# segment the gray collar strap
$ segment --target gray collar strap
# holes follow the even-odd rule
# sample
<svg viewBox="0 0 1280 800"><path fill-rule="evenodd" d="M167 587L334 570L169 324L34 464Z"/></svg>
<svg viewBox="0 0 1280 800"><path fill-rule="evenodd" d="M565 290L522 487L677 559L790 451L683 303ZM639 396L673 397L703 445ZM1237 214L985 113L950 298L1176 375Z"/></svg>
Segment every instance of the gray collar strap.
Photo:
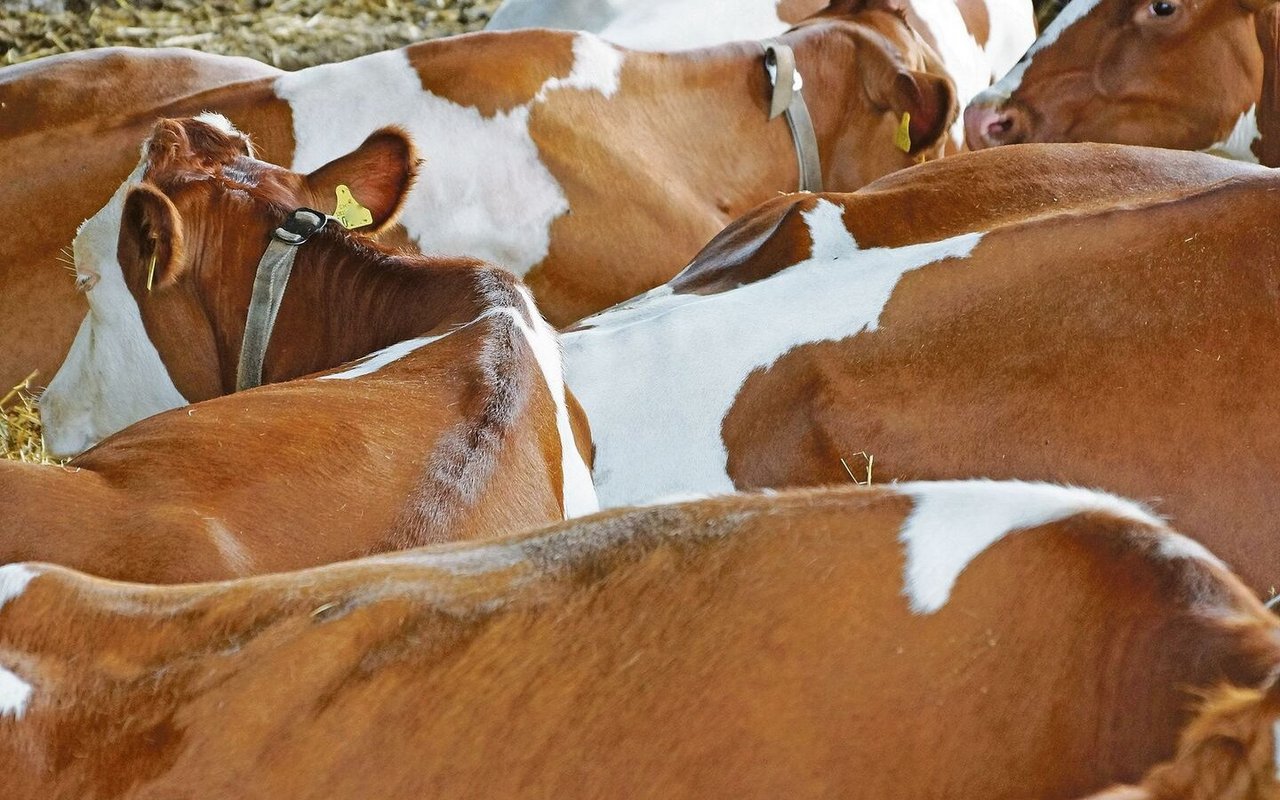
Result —
<svg viewBox="0 0 1280 800"><path fill-rule="evenodd" d="M261 386L263 362L286 286L291 273L298 246L304 243L325 226L328 216L309 208L299 208L290 213L282 225L274 230L267 248L259 262L252 292L237 370L237 391Z"/></svg>
<svg viewBox="0 0 1280 800"><path fill-rule="evenodd" d="M816 192L823 191L820 159L814 126L802 93L803 79L796 67L794 52L791 47L775 40L766 40L762 43L765 49L765 65L773 90L770 106L770 121L784 114L790 130L797 156L800 177L799 191Z"/></svg>

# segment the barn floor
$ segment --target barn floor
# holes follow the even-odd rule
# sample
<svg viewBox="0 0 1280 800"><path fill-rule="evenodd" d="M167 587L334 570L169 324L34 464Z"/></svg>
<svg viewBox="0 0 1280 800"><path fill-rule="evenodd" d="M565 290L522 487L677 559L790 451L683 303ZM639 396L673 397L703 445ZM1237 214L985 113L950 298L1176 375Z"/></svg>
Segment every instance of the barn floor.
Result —
<svg viewBox="0 0 1280 800"><path fill-rule="evenodd" d="M171 0L131 3L125 0L89 3L79 0L18 0L20 4L31 6L30 10L6 10L0 17L0 64L11 64L65 52L103 46L188 47L212 53L248 56L289 70L321 63L343 60L420 41L482 28L500 0L346 0L336 3L329 0Z"/></svg>

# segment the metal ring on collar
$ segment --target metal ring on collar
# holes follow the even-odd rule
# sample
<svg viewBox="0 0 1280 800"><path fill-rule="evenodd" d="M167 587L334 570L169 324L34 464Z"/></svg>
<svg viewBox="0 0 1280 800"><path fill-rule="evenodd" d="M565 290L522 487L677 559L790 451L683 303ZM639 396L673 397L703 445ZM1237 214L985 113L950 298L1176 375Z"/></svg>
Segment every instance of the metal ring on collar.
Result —
<svg viewBox="0 0 1280 800"><path fill-rule="evenodd" d="M327 215L313 209L301 207L291 212L281 225L273 233L274 238L289 246L297 246L304 243L325 226L328 220Z"/></svg>

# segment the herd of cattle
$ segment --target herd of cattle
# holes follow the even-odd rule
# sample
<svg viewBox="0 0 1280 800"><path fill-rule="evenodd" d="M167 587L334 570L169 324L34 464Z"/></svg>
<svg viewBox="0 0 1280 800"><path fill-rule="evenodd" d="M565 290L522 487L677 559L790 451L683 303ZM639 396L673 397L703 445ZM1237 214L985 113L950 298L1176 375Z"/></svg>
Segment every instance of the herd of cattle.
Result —
<svg viewBox="0 0 1280 800"><path fill-rule="evenodd" d="M1280 798L1280 622L1263 604L1280 583L1280 236L1269 223L1280 216L1280 6L1272 0L1072 0L1037 37L1027 0L507 0L488 30L290 73L248 60L177 50L93 50L0 69L0 168L8 224L0 228L0 387L37 369L51 377L39 401L47 445L66 465L0 465L0 798L778 797Z"/></svg>

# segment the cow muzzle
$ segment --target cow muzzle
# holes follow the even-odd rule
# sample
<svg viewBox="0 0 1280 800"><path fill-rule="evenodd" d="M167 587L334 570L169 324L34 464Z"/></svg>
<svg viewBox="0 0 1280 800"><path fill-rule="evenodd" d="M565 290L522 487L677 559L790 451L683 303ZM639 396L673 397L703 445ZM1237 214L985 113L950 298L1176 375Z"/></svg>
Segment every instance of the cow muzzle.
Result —
<svg viewBox="0 0 1280 800"><path fill-rule="evenodd" d="M1030 134L1030 121L1028 115L1018 105L1003 97L989 97L980 94L964 110L965 139L969 149L974 150L995 147L1027 141Z"/></svg>

